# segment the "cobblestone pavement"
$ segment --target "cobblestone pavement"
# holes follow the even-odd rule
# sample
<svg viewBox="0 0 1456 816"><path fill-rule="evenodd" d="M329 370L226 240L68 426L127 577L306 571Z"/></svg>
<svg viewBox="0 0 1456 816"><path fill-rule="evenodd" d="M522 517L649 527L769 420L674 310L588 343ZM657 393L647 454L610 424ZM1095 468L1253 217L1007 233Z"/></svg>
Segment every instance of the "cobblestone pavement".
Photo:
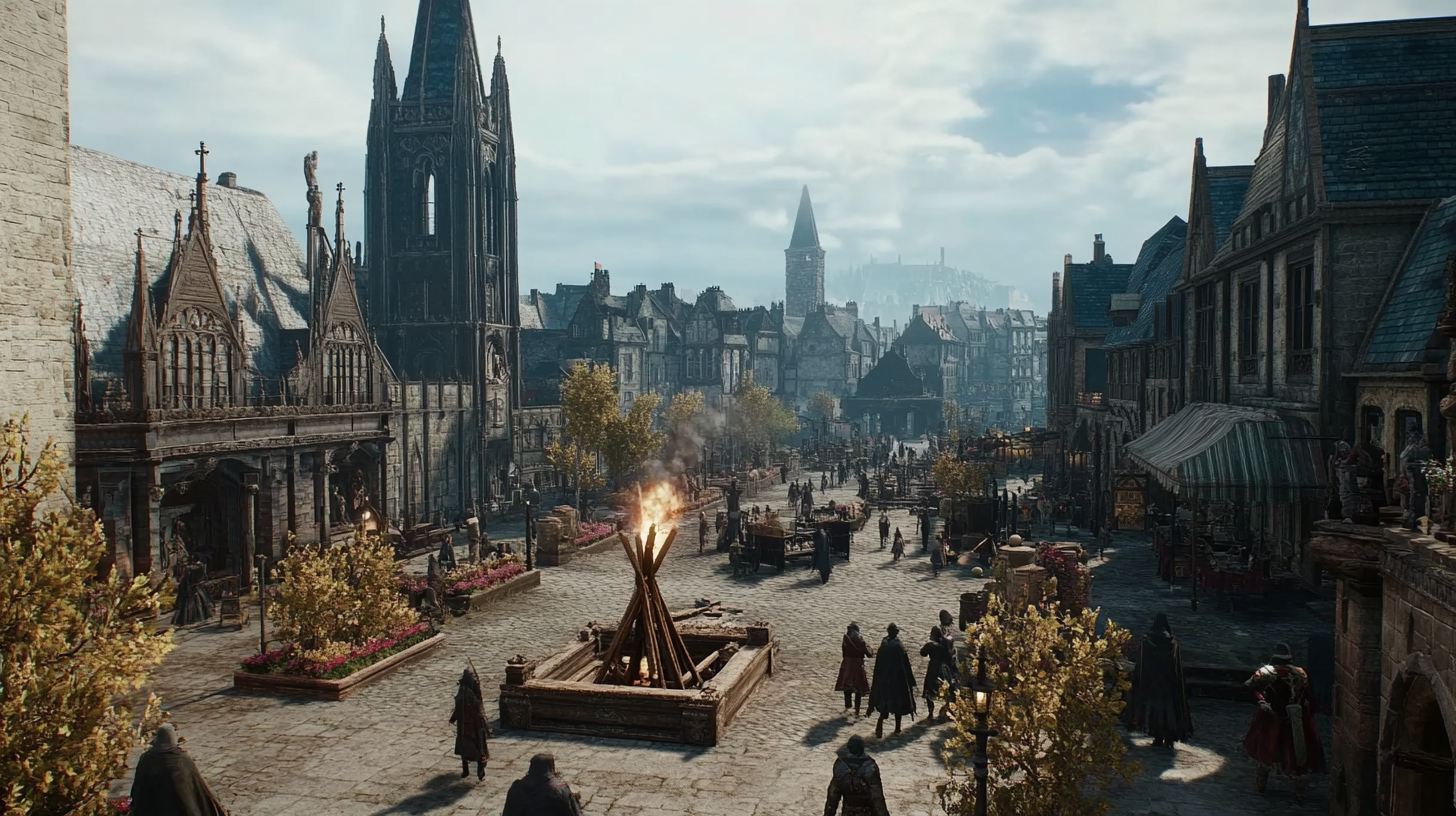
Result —
<svg viewBox="0 0 1456 816"><path fill-rule="evenodd" d="M257 649L256 625L241 631L206 626L182 631L154 684L212 788L235 816L434 814L499 814L509 782L523 774L531 754L554 751L559 770L582 794L586 813L620 816L820 813L834 750L853 733L865 734L883 771L891 814L906 816L940 813L933 788L945 778L938 752L948 727L906 722L904 734L873 740L873 722L844 713L840 695L832 691L844 625L854 619L874 641L893 620L913 653L942 608L956 612L959 594L980 584L953 570L934 578L915 538L913 519L900 510L891 517L910 540L906 559L894 564L871 526L857 536L851 562L838 562L827 586L801 565L734 580L722 554L698 552L695 525L688 525L664 565L659 581L673 609L705 597L726 602L772 624L781 646L773 677L763 684L714 749L497 730L485 781L461 780L448 719L455 680L468 657L481 672L492 717L506 659L518 653L540 659L568 645L585 621L617 619L630 595L630 569L620 552L581 556L566 567L546 569L539 588L448 624L446 648L336 703L236 694L231 689L231 674L240 659ZM1236 749L1249 713L1247 706L1200 699L1193 704L1198 737L1168 753L1145 747L1147 739L1133 739L1147 772L1119 794L1119 812L1198 815L1282 812L1293 800L1276 781L1267 799L1252 792L1252 768ZM1103 579L1119 564L1116 553L1100 570L1094 600L1112 606L1119 581ZM746 502L786 506L783 486ZM1152 611L1135 598L1136 630ZM828 493L843 502L853 496L848 486ZM1324 789L1315 788L1308 809L1313 813Z"/></svg>

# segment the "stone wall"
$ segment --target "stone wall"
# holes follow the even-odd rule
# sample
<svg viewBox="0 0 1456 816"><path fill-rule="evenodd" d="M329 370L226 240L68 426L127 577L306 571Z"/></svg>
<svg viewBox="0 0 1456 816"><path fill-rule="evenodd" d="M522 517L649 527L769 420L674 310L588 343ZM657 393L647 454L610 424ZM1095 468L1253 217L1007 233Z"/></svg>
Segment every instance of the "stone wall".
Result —
<svg viewBox="0 0 1456 816"><path fill-rule="evenodd" d="M0 414L30 414L33 439L55 438L69 465L74 447L73 405L74 359L72 332L74 294L69 272L70 230L67 13L64 0L0 0L0 121L0 394L5 395Z"/></svg>

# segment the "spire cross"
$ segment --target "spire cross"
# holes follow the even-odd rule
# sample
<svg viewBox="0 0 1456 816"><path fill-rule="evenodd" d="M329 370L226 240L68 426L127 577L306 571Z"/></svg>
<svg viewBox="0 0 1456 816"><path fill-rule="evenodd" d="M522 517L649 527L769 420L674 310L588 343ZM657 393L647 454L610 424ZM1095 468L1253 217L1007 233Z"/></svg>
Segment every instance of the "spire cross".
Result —
<svg viewBox="0 0 1456 816"><path fill-rule="evenodd" d="M205 164L206 156L211 153L205 148L205 142L199 142L199 149L193 152L200 157L200 172L205 173Z"/></svg>
<svg viewBox="0 0 1456 816"><path fill-rule="evenodd" d="M340 181L336 186L339 196L339 200L342 200L342 194L345 189L344 185Z"/></svg>

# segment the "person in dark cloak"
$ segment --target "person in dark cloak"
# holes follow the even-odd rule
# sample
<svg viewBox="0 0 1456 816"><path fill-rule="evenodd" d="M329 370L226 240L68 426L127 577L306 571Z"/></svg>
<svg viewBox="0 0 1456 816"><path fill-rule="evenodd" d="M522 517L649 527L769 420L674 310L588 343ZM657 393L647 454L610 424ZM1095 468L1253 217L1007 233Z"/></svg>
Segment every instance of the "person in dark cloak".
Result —
<svg viewBox="0 0 1456 816"><path fill-rule="evenodd" d="M799 485L796 479L790 486L788 492L788 499L790 504L797 507L799 494Z"/></svg>
<svg viewBox="0 0 1456 816"><path fill-rule="evenodd" d="M474 760L477 764L477 778L483 780L485 767L489 757L488 740L489 726L483 707L479 680L471 670L467 669L462 673L454 703L454 709L449 721L456 726L455 752L462 759L462 778L469 775L469 763Z"/></svg>
<svg viewBox="0 0 1456 816"><path fill-rule="evenodd" d="M225 816L226 811L209 788L189 754L179 745L174 726L167 722L158 729L150 747L139 759L131 792L131 814L138 816Z"/></svg>
<svg viewBox="0 0 1456 816"><path fill-rule="evenodd" d="M930 549L930 561L934 577L938 577L945 564L945 548L941 541L938 537Z"/></svg>
<svg viewBox="0 0 1456 816"><path fill-rule="evenodd" d="M891 623L877 653L869 702L870 710L880 712L876 727L876 737L881 739L886 718L892 714L895 719L895 734L900 733L902 716L916 714L915 691L915 677L906 651L898 636L898 627Z"/></svg>
<svg viewBox="0 0 1456 816"><path fill-rule="evenodd" d="M922 511L921 518L921 526L920 530L922 542L922 552L928 552L930 548L930 541L932 529L934 524L928 508Z"/></svg>
<svg viewBox="0 0 1456 816"><path fill-rule="evenodd" d="M173 625L178 627L210 620L215 612L215 605L210 595L202 583L205 571L201 564L194 562L187 566L176 589Z"/></svg>
<svg viewBox="0 0 1456 816"><path fill-rule="evenodd" d="M821 473L820 488L821 492L827 490L829 486L828 479L828 475L826 471L825 473Z"/></svg>
<svg viewBox="0 0 1456 816"><path fill-rule="evenodd" d="M553 755L549 753L539 753L532 757L526 775L512 783L507 794L502 816L580 816L582 812L578 794L574 793L568 784L557 775Z"/></svg>
<svg viewBox="0 0 1456 816"><path fill-rule="evenodd" d="M834 690L843 692L846 711L852 707L859 717L862 703L862 696L870 692L869 681L864 668L864 658L874 656L861 634L857 622L851 622L842 640L842 659Z"/></svg>
<svg viewBox="0 0 1456 816"><path fill-rule="evenodd" d="M880 543L880 550L885 549L888 543L890 531L890 523L887 514L882 510L879 521Z"/></svg>
<svg viewBox="0 0 1456 816"><path fill-rule="evenodd" d="M950 654L954 657L956 656L955 639L956 626L953 615L947 610L941 610L939 613L939 624L942 631L942 638L945 643Z"/></svg>
<svg viewBox="0 0 1456 816"><path fill-rule="evenodd" d="M442 569L447 572L454 570L458 567L453 542L448 536L442 539L437 559Z"/></svg>
<svg viewBox="0 0 1456 816"><path fill-rule="evenodd" d="M877 763L865 754L865 741L860 735L850 736L845 746L838 751L827 795L824 816L889 816Z"/></svg>
<svg viewBox="0 0 1456 816"><path fill-rule="evenodd" d="M920 655L929 659L922 687L922 697L926 702L928 707L927 722L934 720L936 702L944 692L953 692L956 684L953 683L955 670L953 651L947 648L941 627L937 626L931 628L928 640L922 647ZM948 716L949 700L942 709L942 716Z"/></svg>
<svg viewBox="0 0 1456 816"><path fill-rule="evenodd" d="M894 535L893 544L891 549L893 561L898 561L903 556L905 548L905 540L903 534L897 526Z"/></svg>
<svg viewBox="0 0 1456 816"><path fill-rule="evenodd" d="M821 526L814 534L814 565L821 577L821 584L827 584L832 570L832 561L828 535Z"/></svg>
<svg viewBox="0 0 1456 816"><path fill-rule="evenodd" d="M1266 791L1270 771L1277 769L1292 780L1296 801L1302 802L1307 774L1325 772L1325 759L1315 719L1316 707L1306 670L1293 665L1293 656L1288 644L1279 643L1270 663L1258 669L1245 684L1255 692L1258 709L1243 741L1244 752L1258 763L1255 788L1262 794Z"/></svg>
<svg viewBox="0 0 1456 816"><path fill-rule="evenodd" d="M808 481L805 485L800 497L801 509L801 515L806 518L811 517L814 506L814 498L812 481Z"/></svg>
<svg viewBox="0 0 1456 816"><path fill-rule="evenodd" d="M1153 747L1172 747L1174 742L1187 739L1193 732L1178 641L1171 631L1166 614L1160 612L1156 616L1151 628L1141 639L1140 656L1134 674L1131 700L1123 715L1123 721L1130 730L1143 731L1153 738Z"/></svg>

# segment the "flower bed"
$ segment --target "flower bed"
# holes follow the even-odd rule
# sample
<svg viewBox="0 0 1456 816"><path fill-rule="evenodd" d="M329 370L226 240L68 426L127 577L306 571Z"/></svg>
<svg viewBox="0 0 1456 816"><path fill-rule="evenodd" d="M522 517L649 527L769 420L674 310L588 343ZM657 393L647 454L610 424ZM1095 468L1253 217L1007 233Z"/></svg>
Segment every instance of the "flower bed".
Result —
<svg viewBox="0 0 1456 816"><path fill-rule="evenodd" d="M341 679L427 640L434 634L430 622L423 621L390 637L377 638L344 654L324 660L309 659L291 643L279 649L246 658L243 662L243 670L250 674L283 675L329 680Z"/></svg>
<svg viewBox="0 0 1456 816"><path fill-rule="evenodd" d="M579 547L593 543L612 534L616 530L613 525L603 522L587 522L579 525L580 535L572 541Z"/></svg>
<svg viewBox="0 0 1456 816"><path fill-rule="evenodd" d="M1090 604L1091 584L1091 573L1077 556L1060 549L1048 542L1042 542L1037 548L1036 563L1045 568L1056 582L1057 600L1063 607L1075 612L1080 612Z"/></svg>
<svg viewBox="0 0 1456 816"><path fill-rule="evenodd" d="M414 643L396 642L393 647L379 649L367 658L369 662L347 674L337 676L349 666L342 664L329 671L336 679L316 678L305 674L263 673L256 671L234 671L233 686L237 691L329 700L335 701L344 699L360 688L402 667L425 657L445 643L445 634L426 630L408 639Z"/></svg>
<svg viewBox="0 0 1456 816"><path fill-rule="evenodd" d="M518 556L508 556L495 561L462 567L445 575L445 594L447 598L452 597L467 596L503 583L525 572L525 567Z"/></svg>

